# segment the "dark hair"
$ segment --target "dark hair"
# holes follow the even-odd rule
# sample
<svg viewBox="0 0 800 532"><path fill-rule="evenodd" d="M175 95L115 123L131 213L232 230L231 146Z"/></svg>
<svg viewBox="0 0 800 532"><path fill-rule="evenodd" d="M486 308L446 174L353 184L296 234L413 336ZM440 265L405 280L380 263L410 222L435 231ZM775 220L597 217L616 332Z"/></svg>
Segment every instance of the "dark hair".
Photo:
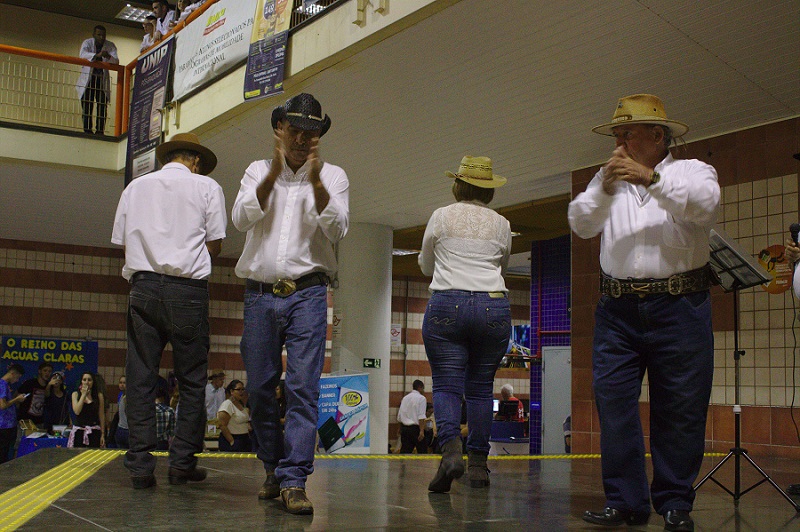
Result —
<svg viewBox="0 0 800 532"><path fill-rule="evenodd" d="M192 159L195 157L202 157L199 152L193 150L183 149L177 149L167 153L165 156L165 162L168 163L176 160L177 159L182 159L187 160Z"/></svg>
<svg viewBox="0 0 800 532"><path fill-rule="evenodd" d="M234 388L239 384L244 384L242 381L234 379L226 386L226 393L231 394Z"/></svg>
<svg viewBox="0 0 800 532"><path fill-rule="evenodd" d="M97 25L93 28L93 32L97 30L102 30L102 31L107 33L107 32L106 28L102 25Z"/></svg>
<svg viewBox="0 0 800 532"><path fill-rule="evenodd" d="M168 1L166 0L154 0L150 3L157 3L167 7L168 9L171 7Z"/></svg>
<svg viewBox="0 0 800 532"><path fill-rule="evenodd" d="M8 372L9 372L13 371L17 373L21 376L24 375L24 368L21 364L15 363L13 363L8 366Z"/></svg>
<svg viewBox="0 0 800 532"><path fill-rule="evenodd" d="M413 381L412 388L415 390L420 389L424 389L424 384L421 380L417 379Z"/></svg>
<svg viewBox="0 0 800 532"><path fill-rule="evenodd" d="M169 384L166 378L160 375L157 378L155 393L156 399L161 399L162 403L166 403L169 407Z"/></svg>
<svg viewBox="0 0 800 532"><path fill-rule="evenodd" d="M49 362L43 362L39 364L38 369L40 370L46 367L48 367L53 368L53 364Z"/></svg>
<svg viewBox="0 0 800 532"><path fill-rule="evenodd" d="M98 380L97 375L89 371L83 371L77 385L77 392L80 393L83 377L85 375L90 375L92 378L92 386L90 392L90 394L93 400L99 400ZM99 415L103 415L102 413Z"/></svg>
<svg viewBox="0 0 800 532"><path fill-rule="evenodd" d="M478 201L484 204L489 204L493 198L495 189L478 187L460 179L456 178L453 185L452 190L454 196L457 201Z"/></svg>

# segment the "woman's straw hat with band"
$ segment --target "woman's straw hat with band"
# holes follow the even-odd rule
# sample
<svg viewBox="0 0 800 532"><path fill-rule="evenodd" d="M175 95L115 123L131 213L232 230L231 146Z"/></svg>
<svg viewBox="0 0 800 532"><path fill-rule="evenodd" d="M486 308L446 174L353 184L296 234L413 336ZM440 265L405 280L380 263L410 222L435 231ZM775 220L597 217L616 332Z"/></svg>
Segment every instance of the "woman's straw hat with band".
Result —
<svg viewBox="0 0 800 532"><path fill-rule="evenodd" d="M628 124L646 124L661 125L670 129L673 138L681 137L689 130L688 126L680 122L668 119L661 99L656 96L648 94L638 94L620 98L611 122L591 128L594 133L613 136L612 128Z"/></svg>
<svg viewBox="0 0 800 532"><path fill-rule="evenodd" d="M458 173L445 172L446 177L456 178L478 187L483 188L497 188L506 184L506 178L493 173L492 168L492 163L490 158L481 156L477 157L467 155L462 158Z"/></svg>

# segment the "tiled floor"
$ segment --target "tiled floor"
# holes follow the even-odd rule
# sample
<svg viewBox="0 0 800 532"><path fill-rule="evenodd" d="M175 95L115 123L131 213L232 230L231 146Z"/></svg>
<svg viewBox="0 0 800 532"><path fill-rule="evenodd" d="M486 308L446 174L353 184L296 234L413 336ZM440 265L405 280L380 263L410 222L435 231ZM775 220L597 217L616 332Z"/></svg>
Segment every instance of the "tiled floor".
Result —
<svg viewBox="0 0 800 532"><path fill-rule="evenodd" d="M42 531L71 530L248 530L537 530L592 530L580 517L585 509L601 509L604 502L600 477L600 464L597 458L524 460L489 459L492 486L487 489L473 489L462 479L454 484L451 494L431 494L425 489L439 462L434 458L319 458L308 484L308 493L315 506L314 516L293 516L284 512L277 500L259 501L255 496L264 478L260 463L253 457L231 458L219 454L201 457L201 464L210 470L206 482L181 486L169 486L166 476L166 458L160 456L156 489L132 490L120 456L114 457L93 475L22 524L18 530ZM698 531L800 531L800 514L767 483L742 496L737 507L731 496L710 481L699 490L693 514ZM53 475L52 487L60 480L52 469L77 455L77 451L62 449L43 449L0 466L0 492L14 488L39 475ZM789 460L754 457L756 461L781 487L800 481L800 463ZM734 461L730 461L714 476L725 485L733 489ZM744 462L742 464L742 491L762 478ZM663 520L654 514L648 526L630 530L662 530ZM705 459L701 475L709 471L721 458L715 457ZM0 493L0 508L6 497Z"/></svg>

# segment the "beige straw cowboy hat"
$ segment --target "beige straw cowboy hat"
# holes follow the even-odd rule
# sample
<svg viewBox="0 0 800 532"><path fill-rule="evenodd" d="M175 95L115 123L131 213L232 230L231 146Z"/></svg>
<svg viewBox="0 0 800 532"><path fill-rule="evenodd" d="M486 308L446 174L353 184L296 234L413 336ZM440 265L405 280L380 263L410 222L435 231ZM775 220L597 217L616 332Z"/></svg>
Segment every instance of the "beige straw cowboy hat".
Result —
<svg viewBox="0 0 800 532"><path fill-rule="evenodd" d="M506 178L493 173L491 158L480 156L477 157L468 155L462 158L458 173L446 172L445 175L451 178L457 178L468 183L481 188L497 188L506 184Z"/></svg>
<svg viewBox="0 0 800 532"><path fill-rule="evenodd" d="M651 124L660 125L670 128L673 138L682 137L689 129L686 124L673 120L668 119L661 99L656 96L648 94L637 94L620 98L611 122L594 127L592 131L599 134L608 135L613 135L612 128L627 124Z"/></svg>
<svg viewBox="0 0 800 532"><path fill-rule="evenodd" d="M198 172L203 175L207 175L217 166L217 157L210 149L200 144L199 137L193 133L178 133L172 137L169 141L159 145L156 149L156 156L159 162L163 165L168 154L173 151L180 150L190 150L199 153L201 157L200 167Z"/></svg>

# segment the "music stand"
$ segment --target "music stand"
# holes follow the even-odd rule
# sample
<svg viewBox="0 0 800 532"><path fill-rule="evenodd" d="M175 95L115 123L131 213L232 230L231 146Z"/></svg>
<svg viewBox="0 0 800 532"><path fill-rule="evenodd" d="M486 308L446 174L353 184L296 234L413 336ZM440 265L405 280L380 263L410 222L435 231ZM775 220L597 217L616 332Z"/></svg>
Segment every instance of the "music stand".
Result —
<svg viewBox="0 0 800 532"><path fill-rule="evenodd" d="M763 483L768 482L800 513L800 507L755 462L741 446L740 368L740 359L746 352L739 349L739 327L738 296L741 289L760 285L771 280L770 275L732 239L720 229L712 229L709 236L710 244L710 263L719 278L721 286L727 292L734 292L734 326L735 402L733 406L735 437L734 448L693 488L696 492L707 480L711 480L732 496L736 506L742 496ZM741 491L741 457L743 457L762 475L762 479L745 490ZM731 491L712 476L732 457L734 458L735 469L734 490Z"/></svg>

